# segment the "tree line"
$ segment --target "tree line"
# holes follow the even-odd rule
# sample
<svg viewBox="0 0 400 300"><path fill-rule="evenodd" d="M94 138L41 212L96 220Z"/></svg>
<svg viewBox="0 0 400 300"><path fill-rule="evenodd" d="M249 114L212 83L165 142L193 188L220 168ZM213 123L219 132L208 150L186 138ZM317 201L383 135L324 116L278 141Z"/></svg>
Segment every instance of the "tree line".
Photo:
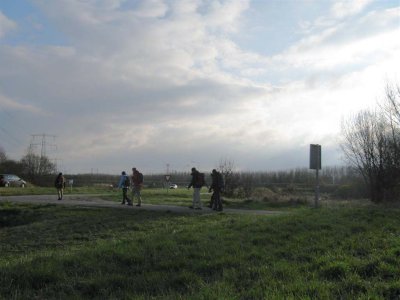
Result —
<svg viewBox="0 0 400 300"><path fill-rule="evenodd" d="M0 147L0 173L4 173L15 174L34 184L36 179L41 176L52 174L56 173L56 165L46 156L39 156L28 150L27 154L22 157L19 161L13 160L8 158L3 148Z"/></svg>
<svg viewBox="0 0 400 300"><path fill-rule="evenodd" d="M245 172L237 171L233 160L221 160L219 164L216 168L221 171L225 184L224 195L228 197L250 198L254 190L261 187L274 190L282 188L293 190L303 190L312 191L315 187L315 173L307 168L298 168L286 170L255 172ZM42 157L29 152L19 161L8 159L4 151L0 147L0 173L10 173L18 175L34 185L43 186L53 186L55 173L57 172L56 167L47 157ZM339 166L325 167L320 171L321 191L336 195L340 198L360 198L365 197L365 187L362 182L362 179L353 167ZM184 188L189 184L191 177L189 172L178 172L174 171L169 174L145 174L145 186L152 188L169 188L170 183L177 184L179 188ZM77 187L88 186L96 186L110 188L116 187L119 179L119 175L101 174L64 174L69 185L69 179L73 179L73 186ZM206 182L211 185L211 171L200 170L205 173ZM169 181L167 181L165 175L169 175Z"/></svg>

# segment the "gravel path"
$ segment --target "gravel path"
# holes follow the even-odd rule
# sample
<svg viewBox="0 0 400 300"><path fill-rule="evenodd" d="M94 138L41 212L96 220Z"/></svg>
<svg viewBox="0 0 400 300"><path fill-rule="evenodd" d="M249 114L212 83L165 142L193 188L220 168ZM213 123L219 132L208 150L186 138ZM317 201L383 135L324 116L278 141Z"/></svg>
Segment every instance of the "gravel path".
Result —
<svg viewBox="0 0 400 300"><path fill-rule="evenodd" d="M100 195L65 195L63 200L59 201L56 195L26 195L22 196L0 196L0 202L26 203L47 204L66 205L88 207L107 207L123 209L138 210L143 210L158 211L180 213L205 214L216 213L219 213L207 207L205 207L201 210L195 210L180 206L161 205L143 204L141 207L122 205L118 202L105 200L98 197ZM233 209L224 209L223 213L255 214L253 215L274 215L281 214L284 212L277 211L255 210Z"/></svg>

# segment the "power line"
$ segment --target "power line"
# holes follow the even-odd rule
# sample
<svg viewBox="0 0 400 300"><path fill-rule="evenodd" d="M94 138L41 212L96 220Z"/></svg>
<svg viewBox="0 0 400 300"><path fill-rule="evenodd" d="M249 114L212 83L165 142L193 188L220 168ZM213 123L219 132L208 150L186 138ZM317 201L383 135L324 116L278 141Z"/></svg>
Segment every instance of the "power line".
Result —
<svg viewBox="0 0 400 300"><path fill-rule="evenodd" d="M55 144L50 144L47 142L47 138L50 137L52 137L55 142L55 140L56 136L43 133L44 134L32 134L32 140L30 144L30 149L31 149L35 146L41 146L41 157L45 157L47 153L47 148L50 147L55 147L57 150L57 145ZM41 137L41 142L39 143L34 143L35 139L39 137Z"/></svg>
<svg viewBox="0 0 400 300"><path fill-rule="evenodd" d="M17 117L13 115L9 112L3 108L1 108L0 111L1 114L7 118L2 117L0 120L4 122L0 122L0 132L4 138L8 140L8 143L12 143L14 148L15 147L22 147L24 143L20 139L16 137L21 136L26 136L28 135L22 127L16 122L17 118ZM16 128L18 130L17 134L14 132ZM4 139L1 140L4 141Z"/></svg>
<svg viewBox="0 0 400 300"><path fill-rule="evenodd" d="M13 129L17 129L18 130L20 134L28 135L25 129L20 123L21 122L16 122L18 119L15 115L4 109L0 109L0 112L4 114L3 115L7 117L9 121L5 122L5 124L3 125L11 124Z"/></svg>
<svg viewBox="0 0 400 300"><path fill-rule="evenodd" d="M47 139L52 138L54 142L56 138L56 135L52 135L43 133L44 134L31 134L32 138L29 148L28 152L33 153L34 153L33 148L37 146L40 146L40 157L42 158L46 157L47 158L54 163L56 170L58 170L58 161L62 161L62 159L57 158L53 158L47 157L47 150L49 147L54 148L57 150L57 145L54 143L49 143ZM39 139L39 142L34 143L36 142L34 141L38 139Z"/></svg>
<svg viewBox="0 0 400 300"><path fill-rule="evenodd" d="M9 139L10 140L13 142L15 146L19 146L23 143L15 137L7 130L1 126L0 125L0 129Z"/></svg>

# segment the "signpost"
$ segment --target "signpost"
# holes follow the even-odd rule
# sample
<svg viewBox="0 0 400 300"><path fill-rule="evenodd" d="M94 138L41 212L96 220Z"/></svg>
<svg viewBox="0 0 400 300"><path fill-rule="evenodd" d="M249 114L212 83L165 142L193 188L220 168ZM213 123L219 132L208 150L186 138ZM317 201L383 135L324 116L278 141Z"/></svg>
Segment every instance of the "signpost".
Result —
<svg viewBox="0 0 400 300"><path fill-rule="evenodd" d="M165 175L165 178L167 191L168 193L169 189L171 175Z"/></svg>
<svg viewBox="0 0 400 300"><path fill-rule="evenodd" d="M319 175L319 171L321 168L321 145L315 144L310 144L310 169L315 169L316 171L316 180L315 201L315 207L318 207L319 198L320 190Z"/></svg>
<svg viewBox="0 0 400 300"><path fill-rule="evenodd" d="M70 192L72 193L72 188L74 180L73 179L69 179Z"/></svg>

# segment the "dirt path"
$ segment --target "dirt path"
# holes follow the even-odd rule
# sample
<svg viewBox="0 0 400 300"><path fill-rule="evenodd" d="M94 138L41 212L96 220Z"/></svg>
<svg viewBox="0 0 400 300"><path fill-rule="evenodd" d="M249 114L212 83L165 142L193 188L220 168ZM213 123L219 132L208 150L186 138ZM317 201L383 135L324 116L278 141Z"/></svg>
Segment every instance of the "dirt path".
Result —
<svg viewBox="0 0 400 300"><path fill-rule="evenodd" d="M122 209L139 210L161 211L166 212L183 213L202 214L219 213L207 207L205 207L201 210L195 210L180 206L161 205L143 204L141 207L122 205L118 202L101 199L95 195L65 195L63 200L59 201L55 195L26 195L22 196L0 196L0 202L26 203L47 204L66 205L88 207L106 207ZM253 215L272 215L281 214L284 212L277 211L255 210L233 209L224 209L223 213L255 214Z"/></svg>

